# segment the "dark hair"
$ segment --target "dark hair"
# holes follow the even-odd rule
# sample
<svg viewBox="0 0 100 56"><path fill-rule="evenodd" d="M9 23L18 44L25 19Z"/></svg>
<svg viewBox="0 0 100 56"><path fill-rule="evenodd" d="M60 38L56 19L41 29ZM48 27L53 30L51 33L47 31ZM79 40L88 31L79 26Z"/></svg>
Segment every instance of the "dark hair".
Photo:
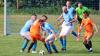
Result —
<svg viewBox="0 0 100 56"><path fill-rule="evenodd" d="M70 0L66 0L70 2L72 1Z"/></svg>
<svg viewBox="0 0 100 56"><path fill-rule="evenodd" d="M82 4L82 2L78 2L78 4Z"/></svg>
<svg viewBox="0 0 100 56"><path fill-rule="evenodd" d="M89 16L89 12L88 11L84 11L83 14L87 14L87 16Z"/></svg>
<svg viewBox="0 0 100 56"><path fill-rule="evenodd" d="M32 15L37 16L34 12Z"/></svg>
<svg viewBox="0 0 100 56"><path fill-rule="evenodd" d="M45 15L42 15L43 18L44 16L47 20L49 18Z"/></svg>

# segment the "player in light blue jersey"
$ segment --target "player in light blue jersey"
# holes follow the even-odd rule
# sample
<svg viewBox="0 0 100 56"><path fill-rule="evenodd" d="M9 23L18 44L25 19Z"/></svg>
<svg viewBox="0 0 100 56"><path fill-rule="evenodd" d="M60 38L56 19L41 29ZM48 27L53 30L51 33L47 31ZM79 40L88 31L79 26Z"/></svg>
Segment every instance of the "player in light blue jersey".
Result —
<svg viewBox="0 0 100 56"><path fill-rule="evenodd" d="M70 14L71 19L74 19L76 14L76 12L75 8L71 6L71 1L67 1L66 4L67 9L69 16ZM72 34L76 37L77 37L77 33L74 31L72 31Z"/></svg>
<svg viewBox="0 0 100 56"><path fill-rule="evenodd" d="M45 15L41 18L44 19L45 22L44 23L42 27L43 31L44 34L43 35L43 36L47 36L46 35L47 32L49 36L45 39L46 45L47 45L48 53L51 54L52 53L51 48L52 47L55 53L58 53L58 51L54 43L54 41L56 38L57 32L52 25L46 22L47 18L48 20L47 15L46 17ZM51 46L51 47L50 48L50 46Z"/></svg>
<svg viewBox="0 0 100 56"><path fill-rule="evenodd" d="M65 6L62 8L63 12L59 18L62 19L63 17L63 21L61 22L63 22L61 27L62 27L59 38L60 38L60 41L62 45L62 51L65 52L66 50L66 45L67 43L66 38L69 34L69 33L73 31L73 22L75 21L70 14L71 13L67 13L70 11L68 11L66 6ZM59 19L58 18L58 20L59 20Z"/></svg>
<svg viewBox="0 0 100 56"><path fill-rule="evenodd" d="M32 15L30 20L27 21L23 27L20 32L20 35L24 38L24 42L22 46L22 48L20 52L23 52L26 48L29 41L31 41L31 38L29 33L31 25L33 24L37 17L37 15ZM36 42L33 46L32 51L32 53L36 53L35 49L36 49L37 44Z"/></svg>

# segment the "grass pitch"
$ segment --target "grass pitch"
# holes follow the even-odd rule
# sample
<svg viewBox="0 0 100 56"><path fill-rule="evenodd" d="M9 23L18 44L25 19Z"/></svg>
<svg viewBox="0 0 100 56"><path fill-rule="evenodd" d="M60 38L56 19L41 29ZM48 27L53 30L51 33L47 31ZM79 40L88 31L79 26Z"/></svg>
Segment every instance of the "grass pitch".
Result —
<svg viewBox="0 0 100 56"><path fill-rule="evenodd" d="M81 40L78 42L76 41L71 34L69 35L67 39L68 39L67 50L67 52L66 53L62 53L61 50L61 46L59 40L55 41L55 43L60 53L56 54L55 53L51 54L48 55L46 50L42 43L40 42L38 42L37 49L38 52L40 52L38 51L42 49L45 50L45 55L43 56L100 56L100 41L99 36L100 38L100 32L98 33L94 36L93 37L92 39L94 52L93 54L89 54L85 48L82 43L82 37ZM25 52L21 53L19 52L21 48L23 41L23 39L18 35L20 34L14 34L6 36L3 36L3 16L4 15L0 16L0 56L39 56L39 55L37 52L37 54L28 53L26 52L27 50ZM20 21L21 21L23 22L18 23L19 21L19 19L17 19L18 18L22 18L26 17L27 18L29 18L29 16L27 17L24 15L20 16L13 15L12 18L15 18L15 19L13 19L14 23L11 24L15 27L13 32L18 33L20 29L24 24L25 23L24 20L22 20L20 19ZM93 15L90 17L94 19L93 20L97 23L99 29L100 25L100 18L99 20L100 16L98 15L99 16L95 15ZM49 19L48 22L54 25L54 22L58 15L53 16L55 15L48 15ZM57 26L56 27L55 25L56 29L58 29ZM16 25L18 26L15 26Z"/></svg>

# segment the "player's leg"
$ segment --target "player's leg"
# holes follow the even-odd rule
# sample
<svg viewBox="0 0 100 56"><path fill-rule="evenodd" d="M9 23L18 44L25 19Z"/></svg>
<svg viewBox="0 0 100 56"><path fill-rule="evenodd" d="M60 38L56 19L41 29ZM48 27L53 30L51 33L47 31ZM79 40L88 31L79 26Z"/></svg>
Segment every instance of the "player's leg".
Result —
<svg viewBox="0 0 100 56"><path fill-rule="evenodd" d="M73 36L77 37L77 33L74 31L72 31Z"/></svg>
<svg viewBox="0 0 100 56"><path fill-rule="evenodd" d="M40 35L37 36L39 37L38 40L42 41L44 45L48 52L48 46L46 45L45 38Z"/></svg>
<svg viewBox="0 0 100 56"><path fill-rule="evenodd" d="M58 50L56 46L52 41L51 43L50 43L55 53L58 53Z"/></svg>
<svg viewBox="0 0 100 56"><path fill-rule="evenodd" d="M84 37L83 43L86 49L89 50L89 45L87 44L87 40L85 38L87 37Z"/></svg>
<svg viewBox="0 0 100 56"><path fill-rule="evenodd" d="M23 52L26 48L29 41L29 40L24 38L24 43L23 41L22 50L21 48L20 52Z"/></svg>
<svg viewBox="0 0 100 56"><path fill-rule="evenodd" d="M64 51L66 51L67 42L66 37L68 36L72 29L72 26L65 26L64 28L63 26L61 33L60 34L60 38L62 38L63 39L62 44L63 42L62 47L62 51L66 52Z"/></svg>
<svg viewBox="0 0 100 56"><path fill-rule="evenodd" d="M35 42L32 48L32 53L37 53L36 50L37 46L37 42Z"/></svg>
<svg viewBox="0 0 100 56"><path fill-rule="evenodd" d="M89 50L87 51L92 52L93 51L92 46L92 44L91 39L94 34L95 33L90 32L92 33L87 33L87 39L85 39L89 42L87 42L89 46Z"/></svg>
<svg viewBox="0 0 100 56"><path fill-rule="evenodd" d="M37 41L35 40L36 41L32 41L29 46L28 48L28 52L27 50L28 54L33 46Z"/></svg>
<svg viewBox="0 0 100 56"><path fill-rule="evenodd" d="M74 26L73 24L73 29L71 33L71 35L72 33L74 37L76 40L77 34L74 30Z"/></svg>
<svg viewBox="0 0 100 56"><path fill-rule="evenodd" d="M49 43L46 45L50 44L50 45L53 49L55 52L56 53L58 53L58 51L54 43L54 35L52 34L50 34L46 39L45 41Z"/></svg>

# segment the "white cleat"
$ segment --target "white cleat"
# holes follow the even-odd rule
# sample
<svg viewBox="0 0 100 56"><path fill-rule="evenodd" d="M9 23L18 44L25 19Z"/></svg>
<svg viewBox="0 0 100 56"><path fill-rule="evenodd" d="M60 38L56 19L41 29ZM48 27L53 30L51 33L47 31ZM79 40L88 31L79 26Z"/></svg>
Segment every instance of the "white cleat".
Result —
<svg viewBox="0 0 100 56"><path fill-rule="evenodd" d="M37 53L37 51L32 51L32 53Z"/></svg>
<svg viewBox="0 0 100 56"><path fill-rule="evenodd" d="M21 53L25 51L21 50L20 50Z"/></svg>

